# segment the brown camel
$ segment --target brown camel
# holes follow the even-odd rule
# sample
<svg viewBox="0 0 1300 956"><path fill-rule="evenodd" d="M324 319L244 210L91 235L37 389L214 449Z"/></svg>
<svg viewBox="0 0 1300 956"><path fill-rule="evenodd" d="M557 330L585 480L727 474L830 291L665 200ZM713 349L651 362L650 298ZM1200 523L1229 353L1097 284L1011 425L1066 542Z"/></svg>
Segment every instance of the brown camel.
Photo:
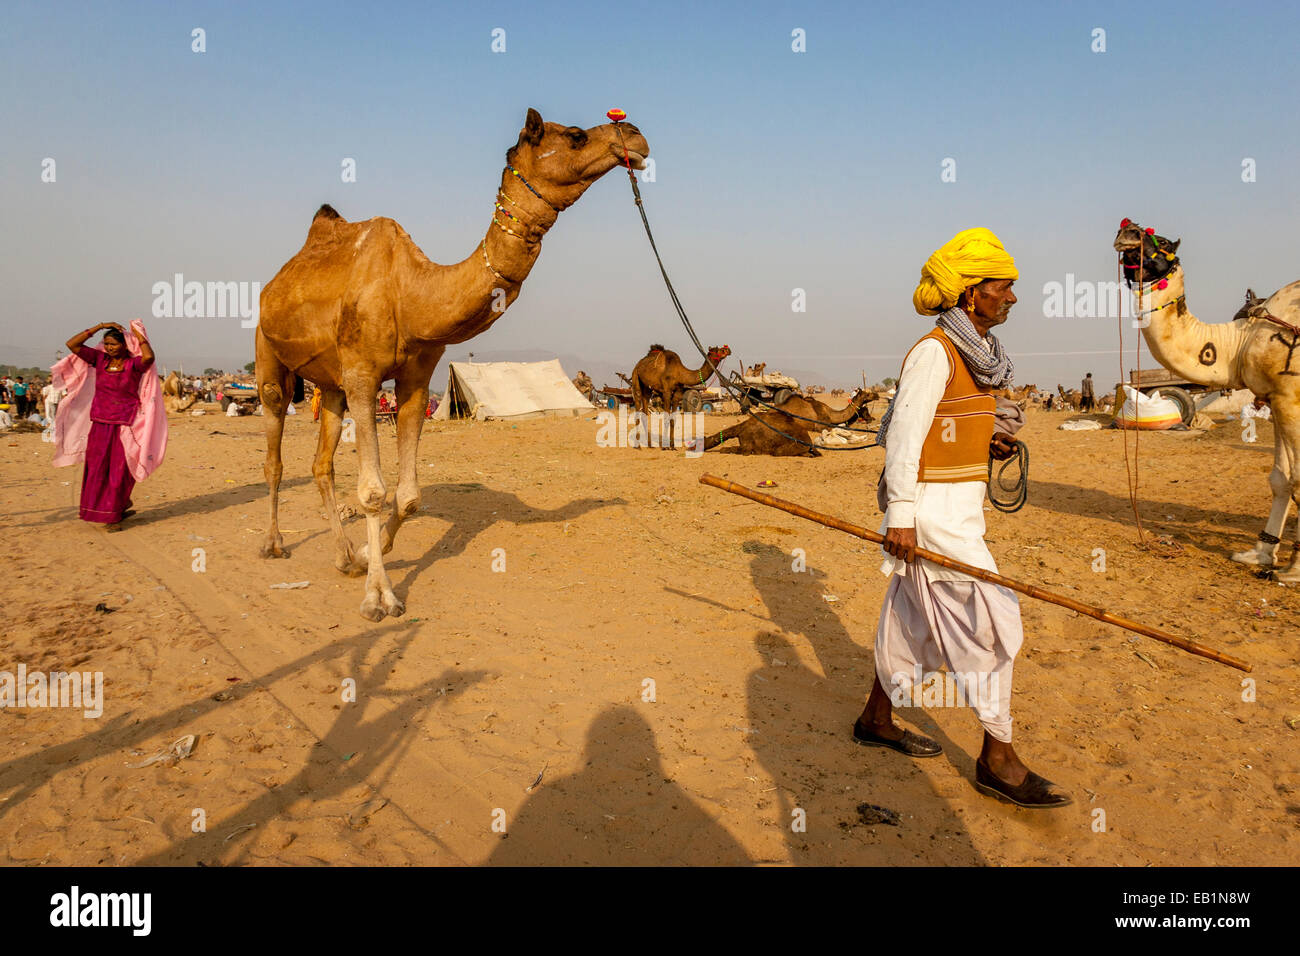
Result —
<svg viewBox="0 0 1300 956"><path fill-rule="evenodd" d="M1139 302L1141 331L1154 357L1167 369L1186 380L1221 389L1247 388L1271 406L1276 438L1274 463L1268 480L1272 494L1272 508L1254 549L1231 555L1235 562L1265 567L1275 566L1277 550L1292 500L1300 502L1300 358L1300 281L1288 284L1263 301L1248 294L1248 303L1230 322L1206 324L1187 309L1183 269L1176 253L1181 240L1170 241L1126 219L1113 241L1130 284L1140 279ZM1300 541L1286 568L1272 572L1274 581L1300 583Z"/></svg>
<svg viewBox="0 0 1300 956"><path fill-rule="evenodd" d="M730 346L710 347L705 362L699 369L688 369L677 354L655 343L634 368L630 380L635 408L642 416L650 414L650 401L656 395L660 398L662 409L667 414L669 437L668 446L663 445L662 433L660 439L660 449L672 448L674 442L675 414L681 404L685 388L703 384L713 375L721 361L731 354Z"/></svg>
<svg viewBox="0 0 1300 956"><path fill-rule="evenodd" d="M170 413L177 413L187 410L197 402L199 397L197 392L185 397L184 383L174 369L162 382L162 392L166 411Z"/></svg>
<svg viewBox="0 0 1300 956"><path fill-rule="evenodd" d="M382 563L402 522L420 507L416 454L432 373L449 344L464 342L488 329L517 297L539 255L542 240L564 209L572 206L595 181L628 158L633 168L642 168L650 147L635 125L606 124L588 129L549 123L531 108L517 142L507 153L485 238L458 264L442 265L431 262L396 221L384 217L349 223L327 204L316 213L303 247L262 290L256 342L257 379L267 434L265 473L270 492L270 520L262 556L285 556L278 524L278 487L282 476L281 441L285 411L297 373L322 389L320 430L313 471L336 542L336 567L348 573L365 569L367 577L361 615L373 621L404 612ZM335 496L333 456L341 436L344 401L354 417L359 466L358 496L367 521L367 544L355 553L343 529ZM386 379L397 381L398 479L393 510L385 523L386 486L381 475L374 398Z"/></svg>
<svg viewBox="0 0 1300 956"><path fill-rule="evenodd" d="M820 401L793 396L778 406L779 410L758 413L705 439L704 450L708 451L733 438L739 439L740 454L760 454L781 457L797 456L820 457L820 451L800 442L812 443L823 428L847 424L856 420L870 422L872 418L867 406L879 397L877 392L858 389L844 409L834 411ZM802 419L815 419L821 426Z"/></svg>

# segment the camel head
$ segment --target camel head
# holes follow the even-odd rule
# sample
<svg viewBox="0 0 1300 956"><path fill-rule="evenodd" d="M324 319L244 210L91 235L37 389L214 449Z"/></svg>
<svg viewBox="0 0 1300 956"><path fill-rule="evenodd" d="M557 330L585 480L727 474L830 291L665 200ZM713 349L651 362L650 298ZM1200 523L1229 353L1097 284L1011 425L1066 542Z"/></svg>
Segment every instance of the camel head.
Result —
<svg viewBox="0 0 1300 956"><path fill-rule="evenodd" d="M535 109L530 108L516 144L507 152L507 161L558 211L573 204L591 184L615 167L624 164L624 145L633 169L642 169L650 150L647 141L636 126L626 122L605 124L587 129L544 121Z"/></svg>
<svg viewBox="0 0 1300 956"><path fill-rule="evenodd" d="M850 405L854 406L857 410L856 414L845 423L850 424L857 421L868 423L874 420L868 408L869 404L879 398L879 394L873 389L857 388L850 400Z"/></svg>
<svg viewBox="0 0 1300 956"><path fill-rule="evenodd" d="M1139 262L1142 270L1141 278L1144 284L1150 284L1163 278L1174 270L1179 263L1176 253L1181 240L1171 240L1155 234L1154 229L1145 229L1126 217L1122 222L1113 244L1116 251L1120 253L1126 281L1130 286L1137 281Z"/></svg>
<svg viewBox="0 0 1300 956"><path fill-rule="evenodd" d="M720 347L709 347L707 354L707 360L716 367L727 357L732 353L728 345L724 345Z"/></svg>

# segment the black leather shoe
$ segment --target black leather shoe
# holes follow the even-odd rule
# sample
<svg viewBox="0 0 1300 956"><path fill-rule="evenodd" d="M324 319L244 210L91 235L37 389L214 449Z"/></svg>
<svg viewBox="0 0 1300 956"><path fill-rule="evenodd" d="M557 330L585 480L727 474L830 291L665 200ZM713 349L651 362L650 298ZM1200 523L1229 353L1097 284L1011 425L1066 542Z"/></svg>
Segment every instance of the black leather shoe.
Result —
<svg viewBox="0 0 1300 956"><path fill-rule="evenodd" d="M1013 786L995 776L982 761L977 760L976 788L983 792L1009 801L1021 807L1033 809L1045 809L1067 806L1073 802L1069 795L1054 790L1055 785L1050 781L1033 772L1029 771L1024 781L1018 786Z"/></svg>
<svg viewBox="0 0 1300 956"><path fill-rule="evenodd" d="M878 746L885 747L915 758L932 757L942 754L942 748L937 742L904 729L902 739L893 740L879 736L866 729L859 723L854 723L853 736L856 742L865 746Z"/></svg>

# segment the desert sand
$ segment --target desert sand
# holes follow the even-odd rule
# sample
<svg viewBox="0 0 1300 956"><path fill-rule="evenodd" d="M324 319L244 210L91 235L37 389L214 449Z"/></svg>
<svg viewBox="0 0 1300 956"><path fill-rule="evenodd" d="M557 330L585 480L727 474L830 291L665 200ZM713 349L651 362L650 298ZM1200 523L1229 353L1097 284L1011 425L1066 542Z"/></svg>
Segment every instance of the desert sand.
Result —
<svg viewBox="0 0 1300 956"><path fill-rule="evenodd" d="M102 671L106 684L102 717L68 709L0 708L0 818L8 864L621 864L1092 865L1295 864L1300 854L1300 723L1300 606L1295 593L1227 559L1252 544L1267 514L1273 426L1261 422L1258 443L1243 443L1239 423L1202 431L1141 435L1139 493L1148 547L1138 547L1119 431L1059 432L1064 413L1032 412L1022 436L1032 452L1030 503L1016 515L987 511L988 540L1003 572L1217 647L1253 663L1254 699L1242 673L1053 606L1022 598L1027 640L1015 669L1016 746L1028 764L1073 794L1074 805L1052 813L1021 810L978 793L972 784L981 728L968 708L900 709L900 722L943 743L943 757L915 762L890 751L857 747L848 734L871 682L874 630L886 584L876 546L698 484L705 470L749 486L774 479L773 494L875 528L880 519L873 492L884 452L829 453L821 459L779 459L598 447L594 419L453 423L426 428L419 452L424 506L401 532L387 565L407 615L375 626L358 616L362 581L339 574L309 466L316 430L308 414L287 419L281 510L288 560L256 557L266 520L261 418L173 416L167 462L135 492L136 517L117 535L77 520L79 469L54 469L39 434L0 436L5 561L1 669ZM342 445L337 460L341 500L355 505L356 446ZM182 761L128 768L190 733L197 741ZM898 826L862 822L857 807L868 802L897 812ZM380 428L386 479L395 477L395 437ZM365 527L356 516L345 524L358 545ZM806 554L807 571L792 571L795 548Z"/></svg>

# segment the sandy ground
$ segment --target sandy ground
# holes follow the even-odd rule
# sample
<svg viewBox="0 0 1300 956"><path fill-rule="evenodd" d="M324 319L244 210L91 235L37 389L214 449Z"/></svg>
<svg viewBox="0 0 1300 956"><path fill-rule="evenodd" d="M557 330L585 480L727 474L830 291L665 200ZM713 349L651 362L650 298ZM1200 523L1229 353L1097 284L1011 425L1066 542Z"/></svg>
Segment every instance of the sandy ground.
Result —
<svg viewBox="0 0 1300 956"><path fill-rule="evenodd" d="M1139 549L1127 492L1121 433L1057 431L1064 414L1037 412L1023 433L1032 450L1030 504L1016 515L987 512L990 546L1004 572L1213 645L1254 664L1254 700L1238 672L1047 604L1022 600L1027 637L1015 674L1016 743L1026 762L1073 793L1073 807L1038 814L995 802L972 788L981 727L967 708L901 709L901 722L944 743L945 756L924 762L854 745L848 733L871 680L873 632L885 586L876 546L697 484L706 470L750 486L775 479L776 495L874 527L881 450L791 460L597 447L594 420L441 425L426 430L419 454L424 506L399 536L387 566L408 614L374 626L357 615L363 581L339 575L309 466L315 431L307 415L288 419L281 513L289 560L256 557L266 520L261 418L174 416L167 463L135 492L139 517L114 536L76 519L79 473L49 467L50 447L33 434L0 437L5 554L0 669L103 671L106 708L97 720L68 709L0 709L0 823L9 864L438 864L517 863L1034 864L1294 864L1300 856L1300 733L1285 722L1300 715L1297 594L1227 560L1252 542L1266 514L1272 427L1245 445L1238 426L1141 437L1141 509L1153 547ZM177 764L127 768L186 734L198 736L193 754ZM343 500L355 503L356 452L344 444L337 459ZM866 802L897 811L899 826L863 824L856 808ZM383 432L381 450L391 477L396 440ZM809 570L792 572L793 550L804 549ZM1106 549L1106 571L1094 571L1094 548ZM365 525L353 517L347 531L360 544Z"/></svg>

